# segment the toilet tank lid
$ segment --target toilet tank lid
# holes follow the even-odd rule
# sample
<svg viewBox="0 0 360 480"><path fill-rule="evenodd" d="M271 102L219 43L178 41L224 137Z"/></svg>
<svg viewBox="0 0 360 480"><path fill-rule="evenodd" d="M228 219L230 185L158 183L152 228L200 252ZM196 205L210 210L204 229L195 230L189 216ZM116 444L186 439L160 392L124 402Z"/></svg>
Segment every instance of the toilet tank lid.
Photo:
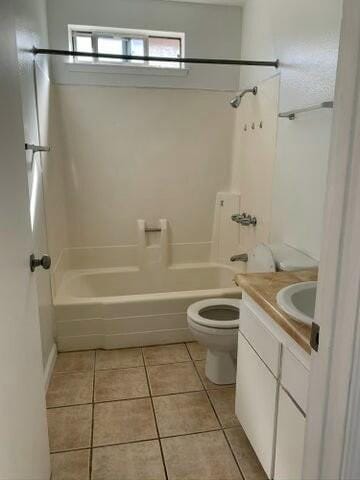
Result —
<svg viewBox="0 0 360 480"><path fill-rule="evenodd" d="M318 267L318 261L305 253L286 244L274 244L269 246L273 254L277 269L283 271L292 271L311 268Z"/></svg>

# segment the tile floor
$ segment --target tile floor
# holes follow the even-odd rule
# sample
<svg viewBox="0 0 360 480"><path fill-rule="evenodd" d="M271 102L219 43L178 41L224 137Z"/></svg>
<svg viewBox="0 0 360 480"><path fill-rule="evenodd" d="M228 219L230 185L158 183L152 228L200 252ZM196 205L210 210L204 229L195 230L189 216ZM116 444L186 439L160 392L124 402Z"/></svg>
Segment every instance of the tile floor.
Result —
<svg viewBox="0 0 360 480"><path fill-rule="evenodd" d="M235 387L231 386L222 387L214 384L205 377L205 349L198 344L194 343L104 351L93 351L62 353L58 356L47 394L48 418L53 480L231 480L235 479L262 480L267 478L234 414Z"/></svg>

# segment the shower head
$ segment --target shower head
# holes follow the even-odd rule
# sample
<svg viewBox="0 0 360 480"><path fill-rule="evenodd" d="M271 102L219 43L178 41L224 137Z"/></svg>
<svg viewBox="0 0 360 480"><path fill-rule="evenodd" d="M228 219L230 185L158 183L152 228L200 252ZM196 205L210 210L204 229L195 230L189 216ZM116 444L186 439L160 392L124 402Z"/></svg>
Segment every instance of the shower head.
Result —
<svg viewBox="0 0 360 480"><path fill-rule="evenodd" d="M241 100L240 96L238 96L234 97L230 102L230 105L234 108L236 109L237 108L240 106Z"/></svg>
<svg viewBox="0 0 360 480"><path fill-rule="evenodd" d="M230 105L234 108L238 108L239 107L241 102L244 95L248 93L252 93L253 95L257 95L258 91L258 87L255 86L255 87L248 89L244 90L241 94L235 97L230 101Z"/></svg>

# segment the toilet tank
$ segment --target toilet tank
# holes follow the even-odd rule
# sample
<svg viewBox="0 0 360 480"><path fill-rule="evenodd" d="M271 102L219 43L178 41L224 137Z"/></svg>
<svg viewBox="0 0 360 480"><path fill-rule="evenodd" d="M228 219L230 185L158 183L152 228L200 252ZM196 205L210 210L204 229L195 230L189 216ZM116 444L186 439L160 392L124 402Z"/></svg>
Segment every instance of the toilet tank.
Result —
<svg viewBox="0 0 360 480"><path fill-rule="evenodd" d="M316 260L302 252L286 244L275 244L271 245L263 244L258 244L249 254L247 269L247 273L257 273L281 271L293 271L317 267L318 263Z"/></svg>
<svg viewBox="0 0 360 480"><path fill-rule="evenodd" d="M293 271L306 269L318 267L318 261L311 257L305 253L286 244L275 244L270 246L271 250L274 258L277 271Z"/></svg>

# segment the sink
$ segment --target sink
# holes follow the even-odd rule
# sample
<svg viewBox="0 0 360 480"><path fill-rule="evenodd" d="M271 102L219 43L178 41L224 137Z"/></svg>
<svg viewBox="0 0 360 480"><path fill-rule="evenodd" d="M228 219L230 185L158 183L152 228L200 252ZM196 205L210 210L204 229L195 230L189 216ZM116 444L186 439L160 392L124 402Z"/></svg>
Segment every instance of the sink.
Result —
<svg viewBox="0 0 360 480"><path fill-rule="evenodd" d="M316 297L317 282L312 281L310 282L304 282L291 285L280 290L277 295L277 303L282 310L296 320L306 324L312 325L314 317Z"/></svg>

